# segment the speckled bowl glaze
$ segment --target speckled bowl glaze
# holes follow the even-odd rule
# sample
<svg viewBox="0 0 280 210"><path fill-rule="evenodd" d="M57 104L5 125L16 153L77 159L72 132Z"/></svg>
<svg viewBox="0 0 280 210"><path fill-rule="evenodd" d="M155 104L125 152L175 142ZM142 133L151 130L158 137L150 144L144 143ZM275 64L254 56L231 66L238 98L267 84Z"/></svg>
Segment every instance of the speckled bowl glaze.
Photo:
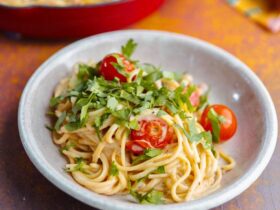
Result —
<svg viewBox="0 0 280 210"><path fill-rule="evenodd" d="M275 147L277 136L277 119L275 109L270 96L263 84L249 68L236 58L225 51L203 41L190 37L172 33L156 31L130 30L126 31L119 31L102 34L83 39L68 46L56 53L37 69L25 87L20 103L18 118L18 122L21 139L28 156L40 172L50 181L60 189L77 199L89 205L102 209L124 210L125 209L142 210L146 209L163 210L171 209L176 210L185 210L208 209L219 205L235 197L251 185L260 175L268 163ZM77 184L70 175L64 172L65 159L61 155L57 147L53 144L50 134L44 125L50 120L45 116L49 100L57 83L63 78L71 73L73 65L78 61L99 60L105 55L111 52L119 51L121 45L125 43L129 38L133 38L139 44L133 58L160 66L165 70L191 73L197 82L205 81L211 88L210 101L225 104L232 108L237 116L239 124L237 132L232 140L221 145L225 151L235 158L237 165L232 171L224 175L221 188L215 192L198 200L176 204L160 205L141 205L130 201L127 196L107 196L96 194Z"/></svg>

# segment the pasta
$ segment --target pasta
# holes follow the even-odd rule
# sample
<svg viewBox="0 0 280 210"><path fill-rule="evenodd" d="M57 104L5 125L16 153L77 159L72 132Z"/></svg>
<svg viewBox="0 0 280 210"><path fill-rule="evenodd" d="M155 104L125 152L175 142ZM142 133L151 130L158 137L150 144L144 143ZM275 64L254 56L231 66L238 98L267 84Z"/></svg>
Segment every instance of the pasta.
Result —
<svg viewBox="0 0 280 210"><path fill-rule="evenodd" d="M190 74L178 75L168 72L162 72L151 65L134 64L134 69L129 75L123 74L127 78L127 82L121 82L122 77L107 82L106 75L102 69L102 63L95 64L91 62L87 64L77 64L73 74L59 83L50 102L52 113L57 120L52 133L53 140L61 149L62 154L67 158L66 171L70 173L76 182L94 192L106 195L125 194L130 194L141 203L150 203L154 204L180 202L196 199L206 195L218 189L221 183L222 175L233 168L235 164L234 159L221 151L215 150L212 140L211 132L205 130L199 121L203 107L201 97L206 96L207 86L203 84L195 86L192 81ZM127 67L122 55L116 53L116 61ZM201 103L197 104L190 100L195 92L200 98ZM149 139L146 134L149 125L153 125L150 132L155 136ZM130 39L130 45L128 43L122 50L127 59L131 56L124 50L133 43ZM145 124L144 135L137 139L141 133ZM174 97L174 107L168 103ZM186 99L187 103L182 100L184 95ZM163 100L164 92L167 97ZM128 146L132 141L132 147Z"/></svg>

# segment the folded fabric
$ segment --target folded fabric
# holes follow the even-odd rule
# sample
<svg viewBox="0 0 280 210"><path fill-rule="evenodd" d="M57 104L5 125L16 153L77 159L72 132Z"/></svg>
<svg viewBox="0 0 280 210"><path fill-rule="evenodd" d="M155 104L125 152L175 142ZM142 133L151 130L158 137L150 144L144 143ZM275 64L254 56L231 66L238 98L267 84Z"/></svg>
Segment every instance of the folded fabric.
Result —
<svg viewBox="0 0 280 210"><path fill-rule="evenodd" d="M271 31L276 33L276 32L280 31L280 12L274 11L270 9L269 8L268 1L264 0L227 0L229 4L253 20L265 27Z"/></svg>

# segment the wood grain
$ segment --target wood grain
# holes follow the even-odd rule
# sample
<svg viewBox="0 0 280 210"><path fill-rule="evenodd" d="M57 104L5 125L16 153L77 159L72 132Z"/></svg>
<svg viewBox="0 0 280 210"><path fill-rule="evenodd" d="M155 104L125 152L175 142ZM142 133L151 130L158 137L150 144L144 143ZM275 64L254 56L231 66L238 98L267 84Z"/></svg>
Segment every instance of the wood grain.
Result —
<svg viewBox="0 0 280 210"><path fill-rule="evenodd" d="M67 195L56 188L41 175L32 165L24 151L19 138L17 127L17 111L19 98L27 80L39 65L52 54L70 42L66 41L55 42L51 41L19 40L10 39L0 34L0 91L1 95L0 108L0 210L11 210L26 209L34 210L65 209L69 210L92 209ZM280 34L271 34L255 24L228 6L224 0L203 0L199 1L189 0L166 0L165 4L156 12L145 19L131 26L130 28L156 29L177 32L200 38L210 42L223 48L236 56L249 65L265 84L273 99L279 115L280 107ZM239 209L270 210L280 210L280 147L279 142L272 159L263 174L249 189L233 200L215 209L220 210L224 209L233 210Z"/></svg>

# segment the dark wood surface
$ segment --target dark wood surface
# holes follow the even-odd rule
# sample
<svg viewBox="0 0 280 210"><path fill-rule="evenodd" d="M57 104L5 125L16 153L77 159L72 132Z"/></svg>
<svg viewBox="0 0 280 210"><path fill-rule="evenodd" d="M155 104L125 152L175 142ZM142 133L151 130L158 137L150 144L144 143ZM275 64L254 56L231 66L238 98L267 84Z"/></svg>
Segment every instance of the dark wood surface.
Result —
<svg viewBox="0 0 280 210"><path fill-rule="evenodd" d="M0 34L0 91L1 95L0 106L0 210L65 210L82 210L93 209L67 195L56 188L39 173L28 159L20 142L17 125L17 112L20 95L28 79L38 66L53 53L72 41L40 41L24 39L15 40ZM189 0L167 0L165 4L155 13L128 28L158 29L177 32L197 37L217 45L227 50L248 64L261 79L268 89L279 113L280 107L280 34L271 34L253 23L232 9L222 0L203 0L199 1ZM258 210L280 210L280 147L277 143L276 150L268 166L262 175L254 184L238 197L214 210L230 209L228 210L242 209L247 210L251 209Z"/></svg>

